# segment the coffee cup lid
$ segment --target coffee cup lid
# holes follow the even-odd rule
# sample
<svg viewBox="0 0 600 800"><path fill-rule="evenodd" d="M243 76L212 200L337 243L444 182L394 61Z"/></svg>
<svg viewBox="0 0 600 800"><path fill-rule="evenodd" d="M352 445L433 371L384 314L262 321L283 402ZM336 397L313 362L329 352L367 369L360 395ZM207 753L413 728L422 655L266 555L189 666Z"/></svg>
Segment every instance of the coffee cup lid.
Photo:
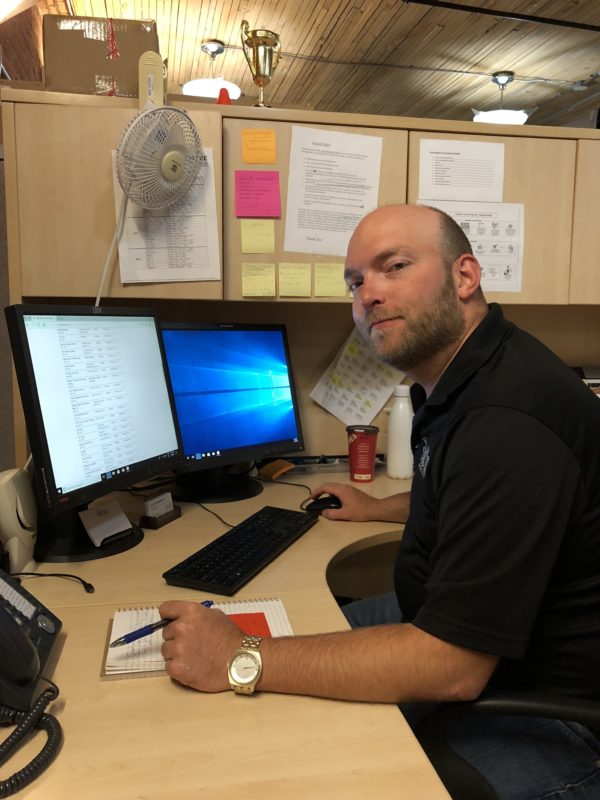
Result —
<svg viewBox="0 0 600 800"><path fill-rule="evenodd" d="M378 433L380 429L376 426L362 425L351 425L346 427L346 432L355 432L374 433Z"/></svg>

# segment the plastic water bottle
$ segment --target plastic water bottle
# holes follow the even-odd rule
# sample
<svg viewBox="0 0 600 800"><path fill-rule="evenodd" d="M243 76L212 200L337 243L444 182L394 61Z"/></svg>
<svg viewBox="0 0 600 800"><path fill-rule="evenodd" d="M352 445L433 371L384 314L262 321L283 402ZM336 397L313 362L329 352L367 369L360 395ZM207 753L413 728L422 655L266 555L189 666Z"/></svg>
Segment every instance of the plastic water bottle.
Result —
<svg viewBox="0 0 600 800"><path fill-rule="evenodd" d="M409 385L395 385L393 393L393 400L389 417L387 444L387 454L386 463L388 477L402 479L410 479L413 474L413 456L410 443L411 435L413 412L410 394Z"/></svg>

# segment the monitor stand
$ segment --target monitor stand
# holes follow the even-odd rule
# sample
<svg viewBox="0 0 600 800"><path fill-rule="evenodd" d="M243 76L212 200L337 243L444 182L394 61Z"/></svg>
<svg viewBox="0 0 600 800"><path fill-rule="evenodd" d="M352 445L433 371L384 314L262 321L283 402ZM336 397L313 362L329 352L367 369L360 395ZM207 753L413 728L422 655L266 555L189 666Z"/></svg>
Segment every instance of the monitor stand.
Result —
<svg viewBox="0 0 600 800"><path fill-rule="evenodd" d="M88 561L111 556L125 551L139 544L145 535L139 526L132 524L130 528L119 532L105 540L100 547L96 547L90 538L76 510L70 510L50 519L38 521L37 535L34 550L34 561L56 563Z"/></svg>
<svg viewBox="0 0 600 800"><path fill-rule="evenodd" d="M249 498L260 494L263 490L262 483L245 472L240 473L232 472L229 467L212 467L212 468L180 473L176 476L176 485L174 491L174 500L199 504L204 503L218 503L233 502Z"/></svg>

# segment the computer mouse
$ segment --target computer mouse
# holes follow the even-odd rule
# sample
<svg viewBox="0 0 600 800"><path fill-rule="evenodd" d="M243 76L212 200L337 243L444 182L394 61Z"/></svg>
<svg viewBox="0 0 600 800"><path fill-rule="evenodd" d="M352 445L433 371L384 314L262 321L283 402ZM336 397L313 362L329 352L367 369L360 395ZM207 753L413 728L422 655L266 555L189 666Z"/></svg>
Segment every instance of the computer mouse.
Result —
<svg viewBox="0 0 600 800"><path fill-rule="evenodd" d="M341 508L342 504L338 497L334 495L321 495L306 506L305 511L309 514L314 514L312 515L320 514L327 509L334 509Z"/></svg>

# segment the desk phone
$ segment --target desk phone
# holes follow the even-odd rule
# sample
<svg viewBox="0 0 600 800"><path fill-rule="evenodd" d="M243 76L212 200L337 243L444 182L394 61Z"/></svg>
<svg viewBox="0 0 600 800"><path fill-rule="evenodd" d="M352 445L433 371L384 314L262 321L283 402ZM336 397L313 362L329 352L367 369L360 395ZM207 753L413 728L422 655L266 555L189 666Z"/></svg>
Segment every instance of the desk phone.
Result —
<svg viewBox="0 0 600 800"><path fill-rule="evenodd" d="M5 780L0 780L0 797L8 797L33 781L56 758L62 742L62 730L57 720L49 714L44 713L47 705L58 696L58 689L53 685L39 692L39 686L55 647L62 624L60 620L19 584L15 578L0 570L0 650L3 655L0 661L0 723L16 725L15 729L3 743L3 761L21 746L26 738L39 728L46 731L48 738L40 753L25 767Z"/></svg>

